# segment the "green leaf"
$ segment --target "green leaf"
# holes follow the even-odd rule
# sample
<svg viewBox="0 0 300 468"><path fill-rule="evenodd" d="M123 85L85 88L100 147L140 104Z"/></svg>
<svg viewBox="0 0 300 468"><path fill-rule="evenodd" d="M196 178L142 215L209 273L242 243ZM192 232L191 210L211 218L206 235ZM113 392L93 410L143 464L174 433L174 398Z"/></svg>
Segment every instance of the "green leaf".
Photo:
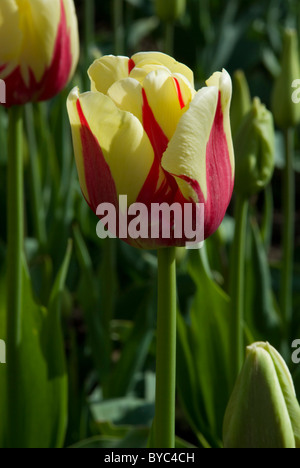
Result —
<svg viewBox="0 0 300 468"><path fill-rule="evenodd" d="M109 448L120 448L118 449L127 448L146 448L147 444L148 434L149 436L149 430L145 428L141 428L139 429L129 430L125 437L121 439L114 437L104 437L106 436L95 437L78 443L72 446L71 448Z"/></svg>
<svg viewBox="0 0 300 468"><path fill-rule="evenodd" d="M214 282L211 278L206 263L200 258L204 256L203 252L194 251L190 253L189 271L197 289L188 320L179 319L178 330L178 354L179 372L178 385L180 396L189 419L203 440L203 436L212 446L221 446L223 420L230 393L229 382L230 368L229 357L230 345L230 301L228 297Z"/></svg>
<svg viewBox="0 0 300 468"><path fill-rule="evenodd" d="M109 422L118 425L132 425L147 426L152 422L154 415L154 404L146 402L145 400L133 397L120 398L101 401L99 401L97 394L90 398L90 407L92 415L96 422Z"/></svg>
<svg viewBox="0 0 300 468"><path fill-rule="evenodd" d="M149 429L145 428L138 429L132 429L128 431L124 438L101 436L97 436L77 443L69 448L75 449L82 448L88 449L111 448L147 448L147 440L149 436ZM179 438L176 438L176 449L187 449L196 448L196 447L183 440Z"/></svg>
<svg viewBox="0 0 300 468"><path fill-rule="evenodd" d="M99 288L96 282L96 276L93 270L92 261L83 237L78 226L75 226L73 230L77 258L81 269L82 274L78 294L83 309L85 321L88 329L88 336L94 362L98 374L101 381L105 380L110 368L110 330L105 330L100 315L101 308Z"/></svg>
<svg viewBox="0 0 300 468"><path fill-rule="evenodd" d="M280 336L280 320L276 308L276 304L272 289L272 281L266 252L262 237L256 222L253 220L251 223L251 229L248 236L249 240L248 251L246 259L246 283L247 287L245 293L246 321L256 340L261 339L265 341L268 340L278 347Z"/></svg>
<svg viewBox="0 0 300 468"><path fill-rule="evenodd" d="M54 448L63 446L67 421L67 380L65 366L64 345L60 321L60 302L63 291L71 255L72 248L70 243L67 251L64 262L58 275L52 292L48 311L36 304L32 296L31 284L25 261L23 262L22 327L19 347L11 355L13 359L6 364L6 376L0 375L0 406L3 402L1 397L5 392L7 376L10 374L10 389L13 389L5 403L6 412L2 422L5 429L3 446L11 448Z"/></svg>
<svg viewBox="0 0 300 468"><path fill-rule="evenodd" d="M132 330L126 342L120 358L109 379L107 392L111 398L121 397L126 395L133 389L137 379L137 375L142 368L148 355L150 346L152 342L154 334L153 305L153 290L149 287L142 300L139 304Z"/></svg>

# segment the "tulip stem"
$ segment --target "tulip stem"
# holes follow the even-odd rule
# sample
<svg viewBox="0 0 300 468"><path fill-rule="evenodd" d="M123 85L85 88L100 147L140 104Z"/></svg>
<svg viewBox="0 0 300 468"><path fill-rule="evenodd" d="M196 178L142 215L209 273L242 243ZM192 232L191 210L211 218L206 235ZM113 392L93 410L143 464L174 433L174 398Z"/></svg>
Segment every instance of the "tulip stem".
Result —
<svg viewBox="0 0 300 468"><path fill-rule="evenodd" d="M45 247L46 243L46 237L45 215L43 207L43 201L38 162L38 155L36 139L32 104L30 103L25 106L26 128L29 148L30 166L31 185L33 218L36 236L41 248Z"/></svg>
<svg viewBox="0 0 300 468"><path fill-rule="evenodd" d="M23 199L23 107L12 107L9 111L8 153L7 199L7 340L8 362L14 362L14 352L17 348L20 342L21 330L22 295L22 263L24 228ZM10 365L8 367L8 387L10 384L10 371L15 372ZM13 389L9 388L9 395L14 393Z"/></svg>
<svg viewBox="0 0 300 468"><path fill-rule="evenodd" d="M284 171L283 192L283 211L284 215L283 230L283 254L282 275L280 297L281 306L285 328L287 335L292 315L293 271L294 241L295 219L295 187L294 164L294 143L295 133L294 129L290 128L285 133L286 159L286 163Z"/></svg>
<svg viewBox="0 0 300 468"><path fill-rule="evenodd" d="M175 397L176 375L176 271L175 248L171 248L161 249L158 252L158 307L157 330L156 399L156 404L154 424L154 448L175 448Z"/></svg>
<svg viewBox="0 0 300 468"><path fill-rule="evenodd" d="M249 203L248 199L238 195L236 202L236 209L235 218L236 224L232 255L231 280L232 320L232 340L232 355L231 357L233 368L232 384L234 384L242 367L244 352L244 341L243 337L244 333L244 313L245 281L245 262L246 240Z"/></svg>

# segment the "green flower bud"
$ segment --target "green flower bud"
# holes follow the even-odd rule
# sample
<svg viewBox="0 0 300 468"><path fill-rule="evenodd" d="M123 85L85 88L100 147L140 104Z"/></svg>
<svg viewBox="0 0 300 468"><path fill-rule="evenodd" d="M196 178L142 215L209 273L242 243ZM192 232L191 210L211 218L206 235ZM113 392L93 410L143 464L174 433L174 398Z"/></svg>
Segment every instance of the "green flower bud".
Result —
<svg viewBox="0 0 300 468"><path fill-rule="evenodd" d="M235 153L236 157L236 172L235 189L239 194L248 198L263 189L270 181L273 174L275 162L274 158L275 150L275 139L274 124L272 115L260 101L258 98L255 98L251 109L242 122L234 140Z"/></svg>
<svg viewBox="0 0 300 468"><path fill-rule="evenodd" d="M226 413L224 423L224 442L225 448L300 448L300 408L297 400L291 375L284 361L278 352L268 343L255 343L247 348L246 360L231 397Z"/></svg>
<svg viewBox="0 0 300 468"><path fill-rule="evenodd" d="M233 80L233 91L231 107L231 123L232 135L235 136L240 126L242 121L245 116L250 110L252 105L251 100L251 96L247 80L243 71L239 70L235 72Z"/></svg>
<svg viewBox="0 0 300 468"><path fill-rule="evenodd" d="M284 38L283 53L281 61L281 71L275 83L272 98L272 109L276 125L281 128L284 129L297 126L300 122L300 105L297 101L293 99L294 85L300 78L300 67L298 39L296 30L289 29L285 31Z"/></svg>
<svg viewBox="0 0 300 468"><path fill-rule="evenodd" d="M169 22L173 22L179 18L185 13L186 7L186 0L155 0L155 8L157 16L163 21Z"/></svg>

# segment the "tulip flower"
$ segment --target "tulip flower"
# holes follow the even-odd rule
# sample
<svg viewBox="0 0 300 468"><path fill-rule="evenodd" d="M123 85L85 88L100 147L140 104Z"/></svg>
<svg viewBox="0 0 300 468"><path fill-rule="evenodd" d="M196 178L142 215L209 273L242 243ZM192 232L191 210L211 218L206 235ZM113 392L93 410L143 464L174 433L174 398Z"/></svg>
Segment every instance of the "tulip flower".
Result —
<svg viewBox="0 0 300 468"><path fill-rule="evenodd" d="M237 382L227 409L224 422L224 440L225 448L300 448L300 409L291 375L282 357L270 344L258 342L248 347L246 361Z"/></svg>
<svg viewBox="0 0 300 468"><path fill-rule="evenodd" d="M138 53L131 58L107 56L95 61L89 70L92 91L81 95L76 87L68 97L68 110L72 129L76 160L81 187L85 198L95 214L99 204L108 203L114 205L118 213L123 210L119 205L120 196L127 195L129 205L137 202L149 208L156 203L171 206L176 203L182 207L186 204L196 207L204 203L204 238L210 237L221 224L232 195L234 180L234 157L230 126L229 112L232 90L231 78L226 71L216 73L206 82L207 86L195 92L193 74L190 69L163 53ZM155 248L186 245L186 237L166 239L161 234L157 239L132 239L129 234L124 240L134 246L144 248ZM172 223L171 232L175 231Z"/></svg>
<svg viewBox="0 0 300 468"><path fill-rule="evenodd" d="M6 85L6 106L21 105L31 102L47 100L53 97L62 90L73 75L79 56L79 43L77 21L73 0L1 0L0 5L0 79L4 80Z"/></svg>

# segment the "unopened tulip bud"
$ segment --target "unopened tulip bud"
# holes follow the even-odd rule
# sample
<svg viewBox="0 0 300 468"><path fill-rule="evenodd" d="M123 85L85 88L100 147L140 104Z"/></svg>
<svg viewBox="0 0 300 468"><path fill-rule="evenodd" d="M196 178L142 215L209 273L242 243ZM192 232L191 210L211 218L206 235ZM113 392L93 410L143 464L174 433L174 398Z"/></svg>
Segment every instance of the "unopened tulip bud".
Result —
<svg viewBox="0 0 300 468"><path fill-rule="evenodd" d="M293 99L293 94L295 91L293 87L294 83L300 78L300 64L299 55L298 38L296 30L289 29L285 31L283 51L281 62L281 72L276 80L272 98L272 109L276 125L281 128L284 129L297 126L300 122L300 106L297 100Z"/></svg>
<svg viewBox="0 0 300 468"><path fill-rule="evenodd" d="M204 239L213 234L221 224L231 199L234 182L234 156L229 116L232 90L231 78L225 70L213 74L207 81L207 85L197 92L194 88L194 76L190 69L167 55L156 52L141 52L130 58L106 56L94 62L89 71L92 92L80 94L78 87L72 91L68 99L68 109L81 188L90 207L101 220L104 215L97 208L108 202L117 214L127 213L127 207L120 200L125 196L129 207L138 203L148 210L162 203L171 208L175 204L182 212L187 204L192 210L199 209L199 204L204 206ZM149 249L171 246L181 247L186 245L187 235L183 232L175 236L175 222L165 219L166 228L171 227L171 236L167 238L161 234L136 236L122 231L119 237L133 246ZM154 229L160 223L150 219L149 227ZM187 218L196 221L192 212Z"/></svg>
<svg viewBox="0 0 300 468"><path fill-rule="evenodd" d="M242 121L246 114L250 111L252 103L251 102L251 96L248 83L244 73L241 69L235 72L233 82L233 92L231 108L231 126L233 137L236 133L241 125Z"/></svg>
<svg viewBox="0 0 300 468"><path fill-rule="evenodd" d="M272 115L260 101L255 97L251 110L245 117L241 125L235 138L234 143L236 158L236 178L235 189L241 196L249 197L257 193L264 188L270 181L272 177L274 169L274 153L275 139L273 118Z"/></svg>
<svg viewBox="0 0 300 468"><path fill-rule="evenodd" d="M155 0L155 8L157 16L163 21L172 22L176 20L181 17L184 13L186 8L186 0Z"/></svg>
<svg viewBox="0 0 300 468"><path fill-rule="evenodd" d="M247 355L245 363L235 387L226 412L224 423L224 442L225 448L300 448L300 408L297 400L291 375L284 361L278 352L268 343L255 343L247 348Z"/></svg>

